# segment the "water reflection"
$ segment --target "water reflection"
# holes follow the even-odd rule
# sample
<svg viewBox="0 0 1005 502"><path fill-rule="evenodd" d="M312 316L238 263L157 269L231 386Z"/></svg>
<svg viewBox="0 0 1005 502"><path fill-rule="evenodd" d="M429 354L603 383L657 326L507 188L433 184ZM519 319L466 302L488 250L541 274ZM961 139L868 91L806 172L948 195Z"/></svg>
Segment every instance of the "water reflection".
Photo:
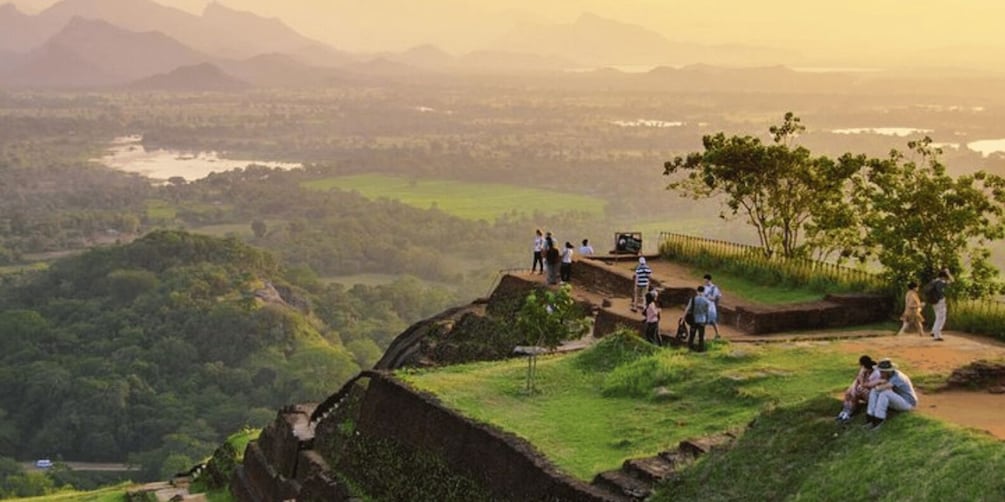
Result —
<svg viewBox="0 0 1005 502"><path fill-rule="evenodd" d="M186 152L162 149L147 151L142 144L142 136L132 135L112 139L107 155L96 160L107 166L123 171L141 174L152 179L165 181L173 177L182 177L188 182L203 178L214 172L224 172L254 164L285 169L301 168L302 164L248 160L236 160L220 157L219 152Z"/></svg>

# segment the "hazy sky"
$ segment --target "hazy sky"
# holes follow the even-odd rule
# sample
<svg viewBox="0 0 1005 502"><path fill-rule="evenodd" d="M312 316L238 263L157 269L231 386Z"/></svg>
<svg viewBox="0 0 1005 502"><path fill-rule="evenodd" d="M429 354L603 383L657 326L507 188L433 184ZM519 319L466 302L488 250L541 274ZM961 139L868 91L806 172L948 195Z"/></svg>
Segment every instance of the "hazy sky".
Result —
<svg viewBox="0 0 1005 502"><path fill-rule="evenodd" d="M700 2L693 0L222 0L226 6L280 18L303 33L347 50L399 50L423 43L433 43L455 53L482 47L522 19L569 23L584 11L644 26L676 41L721 44L737 43L777 47L799 47L808 52L832 52L840 48L857 51L978 45L1005 47L1000 25L1005 17L1005 0L707 0ZM155 0L160 3L199 13L206 4L206 0ZM34 12L56 0L14 0L17 5Z"/></svg>

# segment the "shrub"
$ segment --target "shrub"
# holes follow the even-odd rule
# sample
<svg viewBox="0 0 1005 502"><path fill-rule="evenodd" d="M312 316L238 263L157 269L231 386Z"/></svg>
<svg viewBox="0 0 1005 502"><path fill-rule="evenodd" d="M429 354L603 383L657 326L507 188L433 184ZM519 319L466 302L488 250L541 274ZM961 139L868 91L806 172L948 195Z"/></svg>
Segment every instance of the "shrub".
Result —
<svg viewBox="0 0 1005 502"><path fill-rule="evenodd" d="M618 366L611 371L604 380L601 391L605 397L643 397L651 395L655 388L684 380L690 366L689 362L684 356L668 353L656 353Z"/></svg>
<svg viewBox="0 0 1005 502"><path fill-rule="evenodd" d="M607 372L619 366L656 353L658 349L653 345L645 341L635 332L621 326L613 333L605 337L592 347L577 355L575 363L578 368L585 371L602 372Z"/></svg>

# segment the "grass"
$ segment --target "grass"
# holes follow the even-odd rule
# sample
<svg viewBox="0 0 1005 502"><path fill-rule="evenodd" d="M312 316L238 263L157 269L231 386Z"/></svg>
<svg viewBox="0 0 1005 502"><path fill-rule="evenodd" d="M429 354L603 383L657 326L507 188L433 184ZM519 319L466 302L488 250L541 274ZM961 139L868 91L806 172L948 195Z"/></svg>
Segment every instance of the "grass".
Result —
<svg viewBox="0 0 1005 502"><path fill-rule="evenodd" d="M60 492L42 496L17 499L24 501L48 501L71 502L126 502L126 491L135 486L132 482L128 482L91 491L70 491Z"/></svg>
<svg viewBox="0 0 1005 502"><path fill-rule="evenodd" d="M770 305L815 301L821 300L824 295L805 287L800 287L769 285L726 272L712 272L713 283L720 287L724 296L732 296L743 299L749 302ZM692 270L692 275L695 279L695 285L702 284L704 272Z"/></svg>
<svg viewBox="0 0 1005 502"><path fill-rule="evenodd" d="M224 238L223 237L235 236L241 238L251 238L254 234L251 225L251 221L244 223L221 224L200 226L191 228L190 232ZM286 224L286 220L276 220L270 219L264 221L266 224L266 228L270 230Z"/></svg>
<svg viewBox="0 0 1005 502"><path fill-rule="evenodd" d="M491 221L508 214L530 215L534 213L553 214L569 211L580 211L595 216L604 215L606 202L599 198L505 184L487 183L472 183L448 180L418 180L402 177L377 174L363 174L350 176L325 178L302 183L305 188L326 192L334 188L351 191L357 191L364 196L373 199L383 198L400 201L406 204L423 209L435 206L446 213L466 219Z"/></svg>
<svg viewBox="0 0 1005 502"><path fill-rule="evenodd" d="M48 269L48 263L44 262L36 262L31 264L0 266L0 276L11 274L15 274L32 271L38 271Z"/></svg>
<svg viewBox="0 0 1005 502"><path fill-rule="evenodd" d="M147 218L153 221L173 221L176 216L176 212L174 208L169 202L158 199L148 199L146 202L146 214Z"/></svg>
<svg viewBox="0 0 1005 502"><path fill-rule="evenodd" d="M729 450L714 452L683 471L676 481L662 485L650 501L689 500L729 501L755 500L1005 500L1005 444L994 439L912 413L898 415L876 431L865 430L861 418L848 427L837 426L831 418L835 401L824 396L766 412Z"/></svg>
<svg viewBox="0 0 1005 502"><path fill-rule="evenodd" d="M854 375L856 360L834 350L829 343L733 347L726 343L712 343L708 353L698 354L670 350L624 358L607 355L596 356L596 351L611 351L617 339L614 335L589 350L578 354L544 357L539 361L539 395L524 394L525 366L524 360L472 364L425 371L404 371L399 373L411 386L434 393L447 405L473 418L512 432L530 441L560 468L586 481L599 472L619 467L625 459L652 455L675 446L679 441L743 427L766 409L797 404L822 395L836 395ZM613 358L624 362L611 370L598 363ZM663 396L655 396L653 389L664 387Z"/></svg>

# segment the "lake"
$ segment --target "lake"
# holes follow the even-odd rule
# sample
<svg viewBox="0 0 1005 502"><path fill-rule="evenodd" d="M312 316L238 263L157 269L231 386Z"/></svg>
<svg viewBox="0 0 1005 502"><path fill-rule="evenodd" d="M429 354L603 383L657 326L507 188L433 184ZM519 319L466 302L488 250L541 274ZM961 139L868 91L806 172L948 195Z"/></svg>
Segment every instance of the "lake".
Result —
<svg viewBox="0 0 1005 502"><path fill-rule="evenodd" d="M829 132L837 134L873 134L902 137L918 134L929 133L934 132L930 129L925 129L901 127L869 127L867 128L856 128L834 129Z"/></svg>
<svg viewBox="0 0 1005 502"><path fill-rule="evenodd" d="M224 158L217 152L184 152L176 150L159 149L147 151L142 143L142 136L134 135L116 138L112 141L106 154L95 160L109 167L122 171L140 174L152 179L165 181L173 177L183 177L187 182L203 178L214 172L222 172L245 167L252 164L284 169L302 168L302 164L249 160L236 160Z"/></svg>
<svg viewBox="0 0 1005 502"><path fill-rule="evenodd" d="M997 152L1005 152L1005 139L991 139L987 140L980 140L971 142L967 144L968 148L980 153L986 157Z"/></svg>

